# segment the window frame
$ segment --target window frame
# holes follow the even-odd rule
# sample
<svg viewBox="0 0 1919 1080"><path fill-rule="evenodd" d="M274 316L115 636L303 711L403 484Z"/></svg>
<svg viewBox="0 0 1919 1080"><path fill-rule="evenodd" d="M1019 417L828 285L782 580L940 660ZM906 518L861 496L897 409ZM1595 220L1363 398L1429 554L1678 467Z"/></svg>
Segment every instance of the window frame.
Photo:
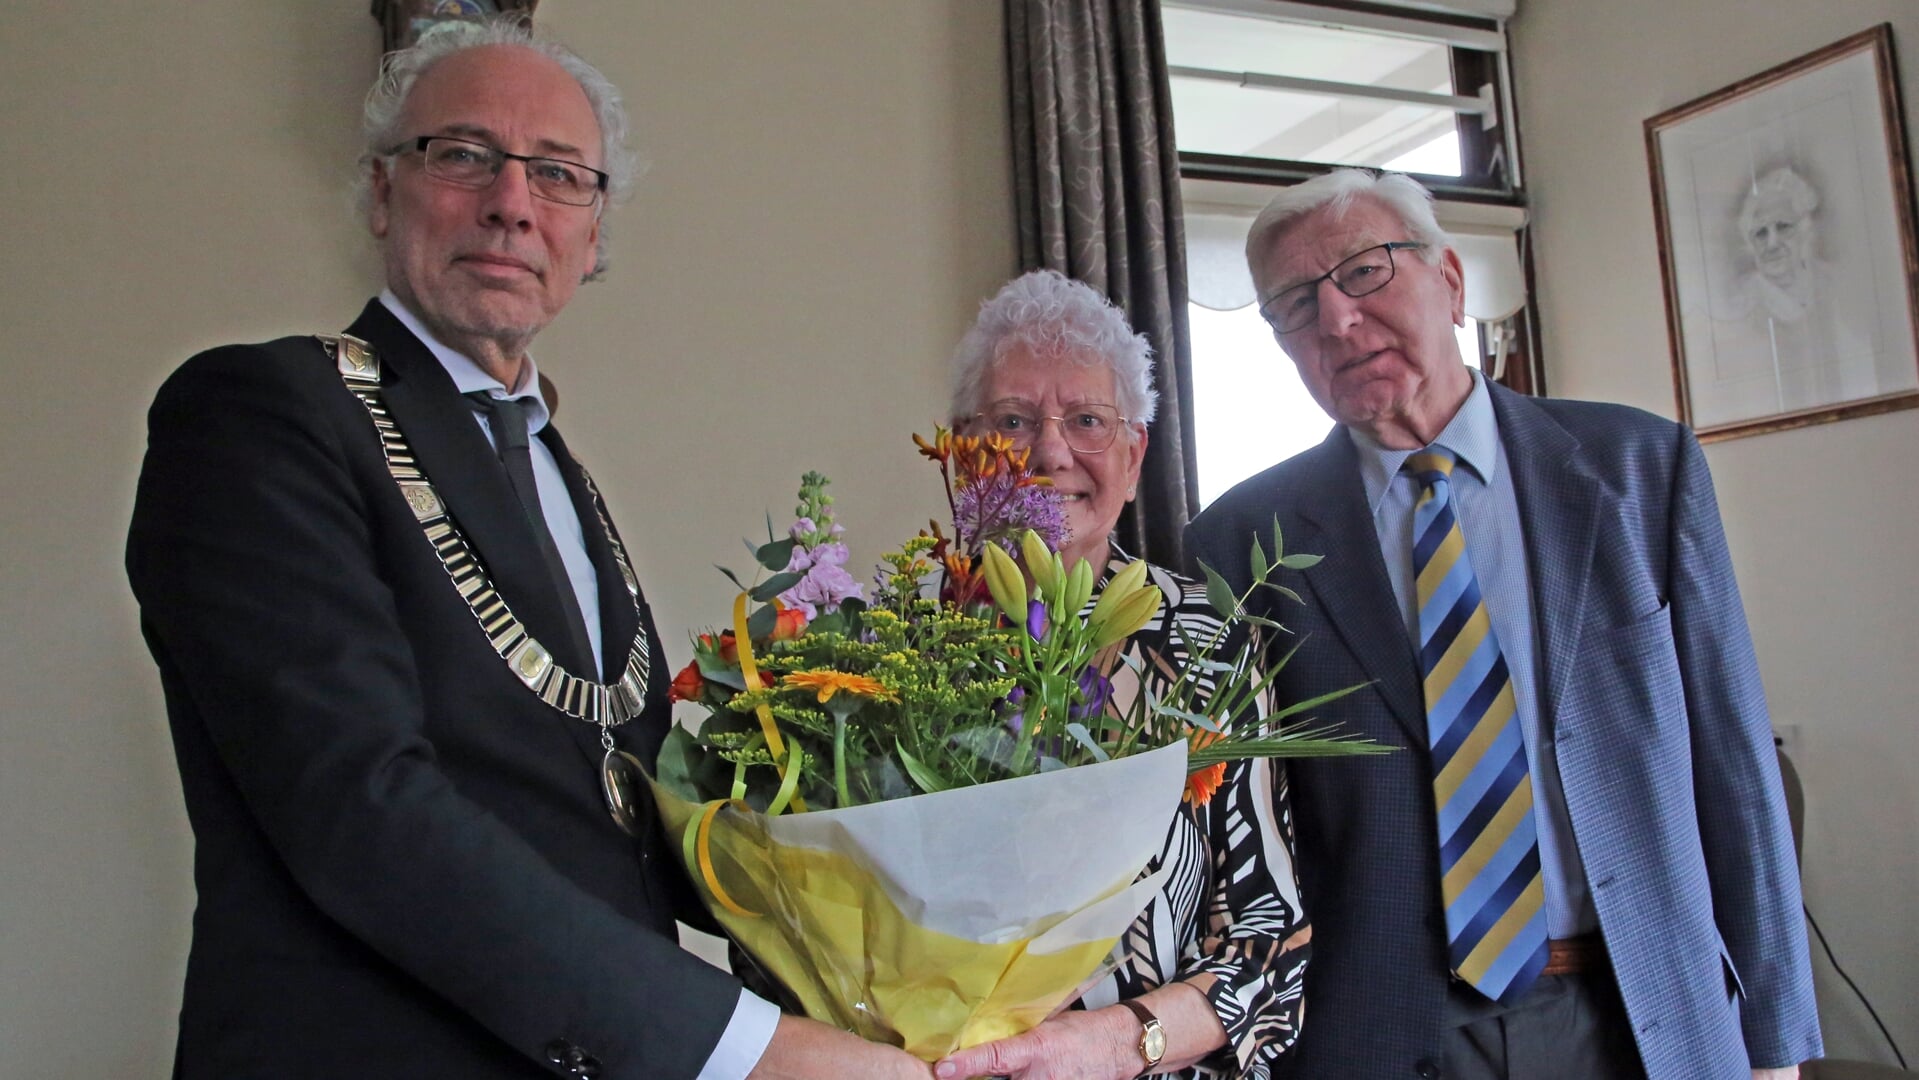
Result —
<svg viewBox="0 0 1919 1080"><path fill-rule="evenodd" d="M1460 139L1462 174L1457 177L1412 173L1438 196L1456 200L1524 205L1516 115L1512 102L1508 40L1503 22L1492 18L1424 10L1415 10L1353 0L1163 0L1165 7L1299 23L1317 22L1326 26L1448 44L1454 85L1490 87L1499 134L1493 137L1476 116L1462 113L1454 117ZM1178 157L1181 175L1197 179L1260 182L1285 186L1353 163L1326 163L1180 150ZM1478 43L1469 48L1462 41Z"/></svg>

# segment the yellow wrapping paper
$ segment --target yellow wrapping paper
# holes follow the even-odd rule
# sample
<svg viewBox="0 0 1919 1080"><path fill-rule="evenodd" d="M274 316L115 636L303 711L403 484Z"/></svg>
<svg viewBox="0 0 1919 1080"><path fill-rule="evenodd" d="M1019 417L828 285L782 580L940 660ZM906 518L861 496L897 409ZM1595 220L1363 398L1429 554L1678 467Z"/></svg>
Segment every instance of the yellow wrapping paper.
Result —
<svg viewBox="0 0 1919 1080"><path fill-rule="evenodd" d="M1025 1031L1071 1001L1108 956L1117 938L1158 891L1158 877L1134 880L1163 844L1185 782L1185 746L1180 744L1123 760L861 807L768 817L736 804L695 804L653 785L664 824L710 910L733 938L816 1019L904 1049L929 1062L958 1049Z"/></svg>

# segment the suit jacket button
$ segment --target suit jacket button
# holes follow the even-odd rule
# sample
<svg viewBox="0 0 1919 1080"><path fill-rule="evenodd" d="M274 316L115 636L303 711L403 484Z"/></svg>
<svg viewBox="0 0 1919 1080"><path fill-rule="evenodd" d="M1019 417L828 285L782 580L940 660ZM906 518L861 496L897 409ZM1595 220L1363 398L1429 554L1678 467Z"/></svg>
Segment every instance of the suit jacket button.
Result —
<svg viewBox="0 0 1919 1080"><path fill-rule="evenodd" d="M1440 1066L1430 1058L1425 1058L1420 1060L1415 1064L1414 1071L1422 1080L1439 1080L1442 1074Z"/></svg>

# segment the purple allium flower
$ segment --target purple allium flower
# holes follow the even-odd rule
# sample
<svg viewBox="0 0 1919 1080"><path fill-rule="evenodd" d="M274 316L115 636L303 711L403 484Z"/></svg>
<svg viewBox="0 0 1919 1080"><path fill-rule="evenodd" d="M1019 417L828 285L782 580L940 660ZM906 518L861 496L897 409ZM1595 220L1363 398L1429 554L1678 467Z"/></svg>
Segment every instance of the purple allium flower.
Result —
<svg viewBox="0 0 1919 1080"><path fill-rule="evenodd" d="M965 485L955 495L955 524L961 548L976 552L984 541L998 542L1011 554L1018 555L1017 537L1027 528L1036 531L1051 549L1057 550L1067 539L1062 496L1050 485L1019 485L1017 475L1001 472Z"/></svg>
<svg viewBox="0 0 1919 1080"><path fill-rule="evenodd" d="M1039 600L1031 600L1029 603L1025 626L1030 637L1035 641L1044 640L1048 627L1047 611L1045 604Z"/></svg>

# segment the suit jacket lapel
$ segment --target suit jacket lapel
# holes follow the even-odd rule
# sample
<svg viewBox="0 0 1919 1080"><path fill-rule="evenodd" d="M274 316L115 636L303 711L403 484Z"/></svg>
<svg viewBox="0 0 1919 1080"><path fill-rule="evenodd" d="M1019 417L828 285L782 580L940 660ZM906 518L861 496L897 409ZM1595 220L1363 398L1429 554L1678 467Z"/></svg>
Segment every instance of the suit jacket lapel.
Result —
<svg viewBox="0 0 1919 1080"><path fill-rule="evenodd" d="M1359 472L1357 455L1345 430L1337 427L1313 453L1325 459L1315 467L1298 471L1309 478L1308 488L1292 499L1306 525L1306 535L1287 539L1287 549L1325 554L1327 558L1303 576L1351 654L1361 663L1414 746L1426 746L1425 713L1415 654L1376 539L1377 531Z"/></svg>
<svg viewBox="0 0 1919 1080"><path fill-rule="evenodd" d="M614 553L597 505L587 485L583 469L571 454L556 427L550 421L541 434L558 463L581 526L586 548L596 573L600 616L602 668L597 681L615 682L626 665L629 650L638 626L635 595L631 593Z"/></svg>
<svg viewBox="0 0 1919 1080"><path fill-rule="evenodd" d="M1542 722L1554 723L1570 690L1584 622L1582 615L1597 539L1612 511L1613 500L1602 481L1590 472L1578 454L1580 442L1530 399L1493 384L1494 406L1513 479L1531 575L1542 663Z"/></svg>
<svg viewBox="0 0 1919 1080"><path fill-rule="evenodd" d="M375 299L347 331L372 343L381 361L386 404L411 445L421 470L426 474L485 567L491 581L524 626L567 670L581 674L593 671L591 656L578 656L565 627L567 618L523 509L469 405L436 357Z"/></svg>

